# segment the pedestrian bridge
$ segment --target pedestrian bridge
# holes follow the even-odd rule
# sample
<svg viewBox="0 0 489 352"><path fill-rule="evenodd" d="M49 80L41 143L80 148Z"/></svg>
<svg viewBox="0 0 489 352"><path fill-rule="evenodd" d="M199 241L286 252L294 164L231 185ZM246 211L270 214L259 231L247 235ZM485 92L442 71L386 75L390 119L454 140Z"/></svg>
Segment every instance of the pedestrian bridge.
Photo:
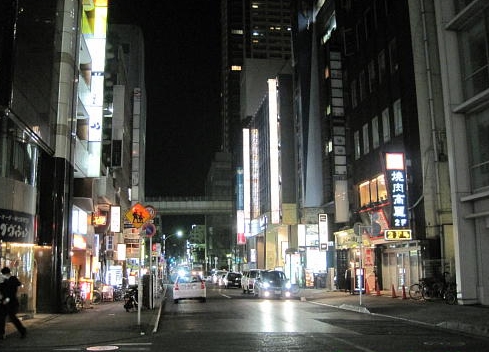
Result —
<svg viewBox="0 0 489 352"><path fill-rule="evenodd" d="M163 215L205 215L228 214L232 212L232 199L219 199L215 197L198 196L188 197L169 197L146 197L144 204L146 206L152 206L158 214Z"/></svg>

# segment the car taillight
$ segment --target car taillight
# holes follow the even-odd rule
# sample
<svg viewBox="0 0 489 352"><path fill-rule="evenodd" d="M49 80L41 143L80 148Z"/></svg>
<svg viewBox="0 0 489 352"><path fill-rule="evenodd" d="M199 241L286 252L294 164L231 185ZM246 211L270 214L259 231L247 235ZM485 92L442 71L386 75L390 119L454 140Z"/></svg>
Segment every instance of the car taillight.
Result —
<svg viewBox="0 0 489 352"><path fill-rule="evenodd" d="M201 281L201 289L205 289L205 282L203 281Z"/></svg>
<svg viewBox="0 0 489 352"><path fill-rule="evenodd" d="M179 286L178 283L175 283L174 285L174 289L177 290L179 290Z"/></svg>

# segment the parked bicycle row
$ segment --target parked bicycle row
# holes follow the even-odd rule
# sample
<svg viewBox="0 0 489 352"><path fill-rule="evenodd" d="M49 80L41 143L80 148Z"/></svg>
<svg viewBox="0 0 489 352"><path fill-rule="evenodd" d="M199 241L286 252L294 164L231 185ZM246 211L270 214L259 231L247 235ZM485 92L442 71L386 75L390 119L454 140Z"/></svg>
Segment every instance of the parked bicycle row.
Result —
<svg viewBox="0 0 489 352"><path fill-rule="evenodd" d="M456 283L448 279L449 273L445 272L441 278L424 278L420 279L419 283L412 284L409 288L409 295L411 299L418 300L422 299L430 301L430 300L439 299L444 300L447 304L454 305L457 301L457 294Z"/></svg>

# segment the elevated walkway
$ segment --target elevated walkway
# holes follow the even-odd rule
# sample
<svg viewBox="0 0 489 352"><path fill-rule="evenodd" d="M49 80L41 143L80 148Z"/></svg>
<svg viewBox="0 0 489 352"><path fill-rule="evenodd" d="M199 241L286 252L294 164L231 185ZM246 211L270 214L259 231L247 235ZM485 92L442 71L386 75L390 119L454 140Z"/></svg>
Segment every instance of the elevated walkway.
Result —
<svg viewBox="0 0 489 352"><path fill-rule="evenodd" d="M231 213L233 208L231 199L219 199L215 197L212 198L203 196L196 196L192 197L147 197L144 203L145 206L153 206L157 212L162 215L214 215Z"/></svg>

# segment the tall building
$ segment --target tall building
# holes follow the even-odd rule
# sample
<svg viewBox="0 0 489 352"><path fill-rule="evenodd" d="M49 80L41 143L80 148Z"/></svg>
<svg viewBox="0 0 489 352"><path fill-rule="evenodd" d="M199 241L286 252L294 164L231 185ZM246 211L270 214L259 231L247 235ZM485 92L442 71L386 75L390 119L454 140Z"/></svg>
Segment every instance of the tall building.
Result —
<svg viewBox="0 0 489 352"><path fill-rule="evenodd" d="M232 157L232 166L237 180L242 167L242 129L255 113L268 91L267 80L275 77L289 63L291 52L290 0L265 0L261 1L245 0L221 0L221 47L222 51L221 92L221 111L223 139L222 145L223 151L231 153ZM245 231L236 227L242 227L240 219L241 215L235 215L233 223L237 225L232 226L231 243L232 248L236 245L236 234ZM235 214L240 211L238 201ZM234 187L240 186L235 182Z"/></svg>
<svg viewBox="0 0 489 352"><path fill-rule="evenodd" d="M451 246L454 260L459 304L489 304L489 278L484 269L489 265L486 253L489 245L489 205L488 200L489 174L489 145L487 137L489 129L489 112L487 103L489 96L489 55L486 49L489 45L489 27L486 19L489 14L489 4L482 0L458 0L450 1L434 0L426 2L423 15L433 13L437 29L433 33L437 38L438 50L433 56L439 60L439 66L434 68L439 72L441 81L446 139L445 149L437 149L448 156L450 196L453 216L453 236L445 237L443 241Z"/></svg>
<svg viewBox="0 0 489 352"><path fill-rule="evenodd" d="M263 0L259 1L247 0L221 0L221 25L222 71L221 76L222 86L221 90L222 96L221 112L223 125L223 151L232 151L241 138L241 120L247 116L242 116L241 89L242 72L244 68L246 59L270 59L282 61L290 59L291 55L290 1L286 0Z"/></svg>

